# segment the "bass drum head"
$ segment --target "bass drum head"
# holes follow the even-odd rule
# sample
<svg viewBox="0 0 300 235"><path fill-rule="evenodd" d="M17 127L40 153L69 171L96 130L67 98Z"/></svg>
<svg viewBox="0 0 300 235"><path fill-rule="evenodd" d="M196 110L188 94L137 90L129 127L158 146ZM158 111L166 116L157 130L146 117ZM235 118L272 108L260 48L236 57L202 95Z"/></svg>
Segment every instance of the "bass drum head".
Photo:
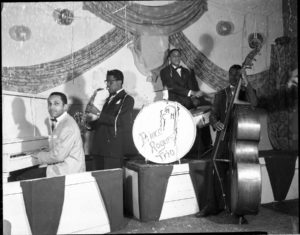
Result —
<svg viewBox="0 0 300 235"><path fill-rule="evenodd" d="M135 145L139 152L145 159L155 163L165 164L177 161L186 155L193 145L196 135L196 127L191 113L183 106L177 102L171 101L158 101L144 107L138 114L133 125L133 140Z"/></svg>

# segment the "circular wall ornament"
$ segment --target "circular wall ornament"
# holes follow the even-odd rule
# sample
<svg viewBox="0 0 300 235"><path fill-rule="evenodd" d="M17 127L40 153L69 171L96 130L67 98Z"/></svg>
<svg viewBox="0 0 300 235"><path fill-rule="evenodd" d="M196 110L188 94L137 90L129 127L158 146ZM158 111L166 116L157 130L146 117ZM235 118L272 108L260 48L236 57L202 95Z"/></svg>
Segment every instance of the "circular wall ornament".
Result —
<svg viewBox="0 0 300 235"><path fill-rule="evenodd" d="M232 33L234 29L234 26L232 22L228 21L219 21L216 27L217 32L219 35L226 36Z"/></svg>
<svg viewBox="0 0 300 235"><path fill-rule="evenodd" d="M9 34L12 39L16 41L26 41L30 39L31 35L31 31L29 27L22 25L13 25L9 30Z"/></svg>
<svg viewBox="0 0 300 235"><path fill-rule="evenodd" d="M264 40L264 39L261 33L251 33L248 37L248 41L250 48L254 49L263 44Z"/></svg>
<svg viewBox="0 0 300 235"><path fill-rule="evenodd" d="M74 16L73 12L67 9L55 9L53 13L54 20L59 24L64 25L69 25L73 22Z"/></svg>

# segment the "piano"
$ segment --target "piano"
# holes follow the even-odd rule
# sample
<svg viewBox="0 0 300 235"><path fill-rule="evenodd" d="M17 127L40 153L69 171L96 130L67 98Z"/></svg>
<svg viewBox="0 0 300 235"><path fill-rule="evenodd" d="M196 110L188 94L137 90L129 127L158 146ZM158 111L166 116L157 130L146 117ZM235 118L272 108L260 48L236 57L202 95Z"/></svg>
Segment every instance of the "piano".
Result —
<svg viewBox="0 0 300 235"><path fill-rule="evenodd" d="M35 165L32 160L31 153L33 152L49 146L48 137L42 136L37 137L28 137L24 138L4 139L3 142L3 150L2 169L3 183L7 182L11 172L31 167Z"/></svg>

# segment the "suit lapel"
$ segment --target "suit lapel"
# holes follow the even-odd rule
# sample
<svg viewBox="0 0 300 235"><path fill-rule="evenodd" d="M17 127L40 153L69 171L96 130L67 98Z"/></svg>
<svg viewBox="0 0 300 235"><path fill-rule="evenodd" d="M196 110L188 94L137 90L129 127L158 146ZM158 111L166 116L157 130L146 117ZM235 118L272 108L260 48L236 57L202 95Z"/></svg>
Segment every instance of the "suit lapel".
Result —
<svg viewBox="0 0 300 235"><path fill-rule="evenodd" d="M171 72L170 72L172 79L179 81L181 80L181 78L177 71L174 69L172 65L170 65L170 68Z"/></svg>
<svg viewBox="0 0 300 235"><path fill-rule="evenodd" d="M123 90L121 91L112 98L112 99L108 104L109 98L107 100L105 104L105 106L110 105L108 106L113 105L115 105L117 101L122 99L124 97L125 93L125 91Z"/></svg>
<svg viewBox="0 0 300 235"><path fill-rule="evenodd" d="M185 85L187 82L187 72L182 66L181 71L181 77L178 73L173 67L172 65L170 69L172 70L172 79L174 79L176 83L180 84L180 86L185 86Z"/></svg>

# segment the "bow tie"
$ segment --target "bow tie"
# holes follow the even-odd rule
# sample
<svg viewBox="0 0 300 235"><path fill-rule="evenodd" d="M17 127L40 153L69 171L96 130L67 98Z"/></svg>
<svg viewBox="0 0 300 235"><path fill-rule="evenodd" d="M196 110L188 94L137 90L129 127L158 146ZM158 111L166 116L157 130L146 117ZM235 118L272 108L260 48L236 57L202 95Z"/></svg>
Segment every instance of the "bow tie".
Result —
<svg viewBox="0 0 300 235"><path fill-rule="evenodd" d="M179 66L175 68L176 72L177 70L182 68L182 66Z"/></svg>
<svg viewBox="0 0 300 235"><path fill-rule="evenodd" d="M52 123L53 122L57 122L57 119L55 118L51 118Z"/></svg>

